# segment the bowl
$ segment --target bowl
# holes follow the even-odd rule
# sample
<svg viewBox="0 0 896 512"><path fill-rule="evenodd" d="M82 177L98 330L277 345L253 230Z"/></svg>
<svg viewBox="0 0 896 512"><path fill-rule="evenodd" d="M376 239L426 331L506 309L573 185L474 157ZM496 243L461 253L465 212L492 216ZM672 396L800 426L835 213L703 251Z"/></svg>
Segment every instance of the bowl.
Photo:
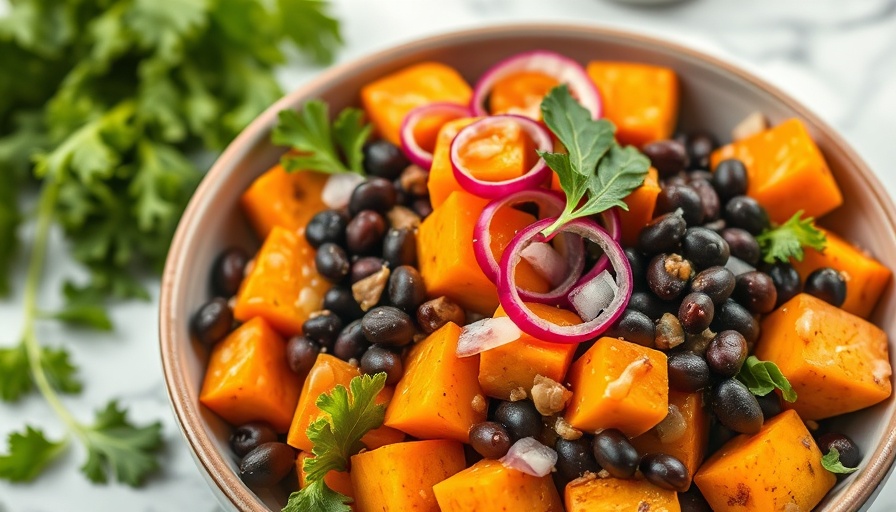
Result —
<svg viewBox="0 0 896 512"><path fill-rule="evenodd" d="M750 113L761 110L773 123L792 117L801 117L825 156L845 196L845 204L823 219L822 223L864 247L890 268L896 268L896 211L879 180L841 136L796 100L764 81L724 61L669 42L634 33L595 27L539 24L502 26L464 31L422 39L332 68L280 100L251 123L222 154L196 191L181 220L166 262L161 292L160 319L161 354L167 387L175 415L200 470L225 509L247 511L279 510L287 496L278 490L253 493L237 476L237 462L228 449L229 425L199 404L198 397L208 352L189 338L188 323L191 314L209 297L208 279L213 260L223 248L234 245L253 250L260 246L238 208L239 196L257 176L277 162L283 150L270 144L270 133L280 109L295 108L313 97L328 101L334 111L358 103L361 85L408 65L425 60L438 60L455 67L471 81L500 59L521 51L543 49L558 51L584 63L593 59L638 61L671 67L677 71L681 86L681 128L703 127L723 135ZM896 404L892 398L876 406L837 420L837 427L854 439L865 453L860 471L840 481L820 505L819 510L843 512L858 509L872 498L893 464L896 439ZM896 338L896 315L892 315L896 293L891 282L885 291L872 319L887 332L891 339Z"/></svg>

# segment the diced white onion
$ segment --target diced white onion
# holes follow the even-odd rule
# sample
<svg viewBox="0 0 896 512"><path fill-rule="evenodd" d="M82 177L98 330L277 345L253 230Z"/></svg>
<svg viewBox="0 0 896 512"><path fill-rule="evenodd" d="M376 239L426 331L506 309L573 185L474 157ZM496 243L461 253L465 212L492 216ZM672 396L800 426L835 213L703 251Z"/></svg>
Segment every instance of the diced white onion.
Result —
<svg viewBox="0 0 896 512"><path fill-rule="evenodd" d="M540 242L533 242L521 251L521 257L531 265L534 271L549 282L552 287L556 287L566 280L569 266L566 258L563 256L548 243Z"/></svg>
<svg viewBox="0 0 896 512"><path fill-rule="evenodd" d="M546 476L550 474L558 459L557 453L552 449L544 445L531 437L527 437L519 440L513 444L505 456L500 459L503 465L509 468L514 469L533 476L540 477Z"/></svg>
<svg viewBox="0 0 896 512"><path fill-rule="evenodd" d="M613 278L606 269L593 279L576 287L570 292L569 299L576 311L583 320L587 322L597 318L601 311L608 307L618 292L618 287Z"/></svg>
<svg viewBox="0 0 896 512"><path fill-rule="evenodd" d="M354 173L338 173L330 175L321 192L321 198L323 202L328 208L335 209L339 209L344 208L348 205L350 197L355 187L365 180L362 175Z"/></svg>
<svg viewBox="0 0 896 512"><path fill-rule="evenodd" d="M516 341L521 335L521 331L512 320L506 317L487 318L474 322L464 327L459 338L456 353L457 357L466 357L478 354L484 351Z"/></svg>

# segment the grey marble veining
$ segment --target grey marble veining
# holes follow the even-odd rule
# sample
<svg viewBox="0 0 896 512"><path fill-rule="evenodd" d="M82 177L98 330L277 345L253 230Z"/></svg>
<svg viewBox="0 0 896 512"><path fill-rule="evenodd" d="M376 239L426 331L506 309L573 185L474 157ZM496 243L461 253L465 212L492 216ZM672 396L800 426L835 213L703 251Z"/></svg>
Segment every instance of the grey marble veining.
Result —
<svg viewBox="0 0 896 512"><path fill-rule="evenodd" d="M841 131L878 174L892 196L896 191L896 0L755 0L748 2L729 0L694 0L656 8L631 6L603 0L465 0L448 2L428 0L333 0L334 11L342 21L347 46L339 56L340 62L419 37L451 30L514 22L568 22L602 24L664 36L743 65L800 99ZM85 454L73 449L34 484L13 486L0 482L0 512L114 511L159 512L175 511L212 512L218 509L175 424L163 385L157 346L156 301L121 305L112 312L118 329L114 334L72 334L49 325L40 327L40 338L51 344L64 342L70 346L86 383L83 395L65 400L82 420L112 395L129 404L133 418L143 421L162 419L167 445L162 470L142 489L91 485L76 471ZM26 420L42 427L53 437L62 433L50 410L37 399L12 406L0 404L0 434L20 427ZM55 282L79 270L61 256L59 236L52 241L47 283L54 283L41 292L43 304L50 310L57 301ZM0 304L0 343L10 343L20 327L18 297ZM291 89L319 72L297 59L279 74L283 85ZM896 510L896 481L886 486L870 510L877 512ZM158 297L158 285L151 285L154 299Z"/></svg>

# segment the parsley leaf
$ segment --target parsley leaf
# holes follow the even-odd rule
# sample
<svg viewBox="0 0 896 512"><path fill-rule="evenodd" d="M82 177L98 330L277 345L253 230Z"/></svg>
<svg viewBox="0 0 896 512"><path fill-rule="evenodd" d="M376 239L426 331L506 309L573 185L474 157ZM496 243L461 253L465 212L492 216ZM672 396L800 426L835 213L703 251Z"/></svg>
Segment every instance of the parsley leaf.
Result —
<svg viewBox="0 0 896 512"><path fill-rule="evenodd" d="M330 489L323 480L317 480L307 485L299 492L295 492L291 494L287 503L281 512L302 512L306 511L327 512L351 512L352 508L349 505L353 500L349 497Z"/></svg>
<svg viewBox="0 0 896 512"><path fill-rule="evenodd" d="M765 396L771 392L776 388L782 391L782 395L785 400L791 403L797 401L797 394L793 389L787 378L783 375L775 363L770 361L761 361L755 356L749 356L742 367L736 378L742 382L754 395L761 396Z"/></svg>
<svg viewBox="0 0 896 512"><path fill-rule="evenodd" d="M0 456L0 478L14 482L25 482L34 480L46 466L62 453L67 443L63 441L56 442L46 439L42 431L28 426L24 433L11 433L8 438L8 454Z"/></svg>
<svg viewBox="0 0 896 512"><path fill-rule="evenodd" d="M572 97L566 85L561 85L551 90L542 101L541 108L545 123L566 148L568 153L542 152L538 153L557 174L567 198L566 207L557 220L542 232L546 237L571 220L596 214L616 206L628 210L628 206L622 200L643 183L650 166L649 159L632 147L621 147L614 141L615 127L607 120L593 120L589 111Z"/></svg>
<svg viewBox="0 0 896 512"><path fill-rule="evenodd" d="M849 474L858 470L858 467L852 468L845 467L841 462L839 452L837 449L832 447L828 453L822 456L821 463L824 469L832 473L839 474Z"/></svg>
<svg viewBox="0 0 896 512"><path fill-rule="evenodd" d="M804 246L823 251L826 245L826 235L814 226L814 218L810 217L804 219L800 219L804 212L800 210L782 225L765 230L756 237L762 251L763 259L766 263L775 263L775 261L788 262L791 257L801 262L804 255Z"/></svg>
<svg viewBox="0 0 896 512"><path fill-rule="evenodd" d="M161 424L157 422L141 427L135 426L128 420L126 410L119 408L117 401L110 401L104 410L97 411L94 424L83 431L88 451L88 459L80 469L92 482L105 483L110 473L115 475L118 481L133 486L139 486L149 474L158 468L158 462L154 453L162 445Z"/></svg>
<svg viewBox="0 0 896 512"><path fill-rule="evenodd" d="M338 22L326 13L329 3L321 0L278 0L282 30L297 46L310 54L318 63L325 64L330 63L333 59L334 50L343 43Z"/></svg>
<svg viewBox="0 0 896 512"><path fill-rule="evenodd" d="M362 123L363 112L355 108L346 108L339 114L331 127L329 119L329 109L327 104L320 100L310 100L299 111L285 110L280 112L277 125L272 133L272 140L275 144L288 146L295 150L286 154L280 161L287 171L308 170L331 174L348 172L363 173L362 161L363 157L362 148L373 127ZM340 150L345 157L347 165L341 160Z"/></svg>
<svg viewBox="0 0 896 512"><path fill-rule="evenodd" d="M54 349L46 347L41 347L41 364L48 379L53 388L64 393L79 393L82 389L82 384L76 377L77 369L70 360L68 351L63 348L58 348Z"/></svg>
<svg viewBox="0 0 896 512"><path fill-rule="evenodd" d="M14 347L0 348L0 399L7 402L14 402L33 389L33 384L25 345L21 343ZM65 393L79 393L82 388L81 382L76 378L77 369L70 361L68 352L63 348L56 349L41 347L41 364L51 385L56 389Z"/></svg>

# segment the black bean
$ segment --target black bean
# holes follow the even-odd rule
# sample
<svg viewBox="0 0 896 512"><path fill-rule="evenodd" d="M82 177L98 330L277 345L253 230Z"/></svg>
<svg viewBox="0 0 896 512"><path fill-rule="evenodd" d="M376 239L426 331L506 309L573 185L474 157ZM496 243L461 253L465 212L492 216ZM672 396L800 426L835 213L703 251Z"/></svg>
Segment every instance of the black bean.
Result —
<svg viewBox="0 0 896 512"><path fill-rule="evenodd" d="M688 185L697 193L700 198L702 207L702 218L704 223L713 221L719 219L721 212L721 204L717 194L710 182L704 179L694 179L692 178Z"/></svg>
<svg viewBox="0 0 896 512"><path fill-rule="evenodd" d="M708 169L710 162L710 154L719 146L716 138L710 133L701 131L690 135L687 139L686 147L690 162L690 167L694 169Z"/></svg>
<svg viewBox="0 0 896 512"><path fill-rule="evenodd" d="M688 167L688 156L686 148L681 142L673 140L662 140L649 143L642 148L642 152L651 160L651 164L659 173L661 177L670 176L683 171Z"/></svg>
<svg viewBox="0 0 896 512"><path fill-rule="evenodd" d="M723 377L733 377L739 372L747 356L748 350L746 339L739 332L732 330L726 330L717 333L708 346L705 354L706 360L711 371Z"/></svg>
<svg viewBox="0 0 896 512"><path fill-rule="evenodd" d="M678 319L685 331L692 333L698 333L708 328L712 320L714 313L714 304L711 298L706 294L698 292L692 292L684 297L678 311Z"/></svg>
<svg viewBox="0 0 896 512"><path fill-rule="evenodd" d="M356 215L349 223L346 229L346 244L349 251L355 255L366 255L375 252L380 245L385 234L387 226L383 216L376 212L371 210L363 210Z"/></svg>
<svg viewBox="0 0 896 512"><path fill-rule="evenodd" d="M719 219L706 223L702 226L713 231L717 233L721 234L724 229L725 229L727 225L724 219Z"/></svg>
<svg viewBox="0 0 896 512"><path fill-rule="evenodd" d="M606 331L606 336L618 338L647 347L654 347L655 327L653 322L648 316L641 312L630 308L625 310L613 325Z"/></svg>
<svg viewBox="0 0 896 512"><path fill-rule="evenodd" d="M837 433L828 433L820 436L817 441L820 450L823 455L829 453L832 448L837 450L839 455L839 459L842 465L847 468L856 468L861 462L861 455L858 447L853 440L843 434Z"/></svg>
<svg viewBox="0 0 896 512"><path fill-rule="evenodd" d="M724 218L729 226L743 229L755 236L759 234L765 229L771 226L768 215L765 209L753 198L741 195L733 197L725 204L724 213Z"/></svg>
<svg viewBox="0 0 896 512"><path fill-rule="evenodd" d="M333 355L345 361L352 359L359 359L365 352L369 345L362 331L360 320L355 320L347 325L338 335L333 346Z"/></svg>
<svg viewBox="0 0 896 512"><path fill-rule="evenodd" d="M345 251L341 246L329 242L320 246L317 251L315 257L315 265L318 273L326 279L332 282L337 283L347 276L351 267L349 259Z"/></svg>
<svg viewBox="0 0 896 512"><path fill-rule="evenodd" d="M728 159L720 162L716 167L713 178L713 184L721 200L725 202L736 196L742 196L746 194L748 181L746 169L744 165L741 161L734 159Z"/></svg>
<svg viewBox="0 0 896 512"><path fill-rule="evenodd" d="M443 295L435 299L425 302L418 307L416 314L417 321L423 331L428 334L434 332L449 322L453 322L458 325L463 325L465 322L465 311L458 305Z"/></svg>
<svg viewBox="0 0 896 512"><path fill-rule="evenodd" d="M410 163L400 148L385 139L381 139L365 144L363 148L363 166L366 174L392 180L398 178L400 174Z"/></svg>
<svg viewBox="0 0 896 512"><path fill-rule="evenodd" d="M640 466L641 471L644 475L646 480L661 488L682 492L686 491L690 484L690 477L687 468L680 460L673 456L662 453L652 453L644 456L641 461Z"/></svg>
<svg viewBox="0 0 896 512"><path fill-rule="evenodd" d="M735 289L732 295L734 299L746 308L753 313L761 314L770 312L774 309L777 299L777 294L774 283L770 277L763 272L757 271L752 271L741 274L736 277Z"/></svg>
<svg viewBox="0 0 896 512"><path fill-rule="evenodd" d="M650 261L647 268L647 283L650 289L660 298L668 301L676 298L683 292L692 276L693 269L689 261L685 260L678 254L659 254Z"/></svg>
<svg viewBox="0 0 896 512"><path fill-rule="evenodd" d="M554 448L558 455L558 459L555 466L561 479L568 482L580 477L586 472L597 473L600 468L594 457L590 441L587 438L583 437L577 440L567 440L559 437L554 444Z"/></svg>
<svg viewBox="0 0 896 512"><path fill-rule="evenodd" d="M321 349L320 345L304 336L293 336L288 341L286 347L286 359L289 366L294 373L303 376L307 374L314 364Z"/></svg>
<svg viewBox="0 0 896 512"><path fill-rule="evenodd" d="M661 179L661 186L665 187L675 185L686 186L689 181L689 175L683 171L676 174Z"/></svg>
<svg viewBox="0 0 896 512"><path fill-rule="evenodd" d="M269 442L260 445L247 454L242 460L239 467L240 477L247 485L261 487L269 487L274 485L284 478L291 471L295 464L296 452L292 447L284 443L276 442Z"/></svg>
<svg viewBox="0 0 896 512"><path fill-rule="evenodd" d="M691 352L679 352L669 354L667 360L669 385L671 389L684 392L694 392L704 388L708 385L710 378L710 372L709 367L705 359Z"/></svg>
<svg viewBox="0 0 896 512"><path fill-rule="evenodd" d="M328 310L323 310L318 314L314 315L304 322L302 329L303 335L322 346L331 349L336 339L343 327L342 320L335 314Z"/></svg>
<svg viewBox="0 0 896 512"><path fill-rule="evenodd" d="M503 457L509 449L512 443L509 435L504 426L496 422L486 421L472 425L469 434L469 441L475 451L484 457L490 459L497 459Z"/></svg>
<svg viewBox="0 0 896 512"><path fill-rule="evenodd" d="M431 203L428 197L418 198L413 200L411 204L412 209L421 219L425 219L433 212L433 208Z"/></svg>
<svg viewBox="0 0 896 512"><path fill-rule="evenodd" d="M713 512L707 501L705 499L696 485L691 485L687 491L683 493L678 493L678 500L681 508L681 512Z"/></svg>
<svg viewBox="0 0 896 512"><path fill-rule="evenodd" d="M268 423L260 421L256 421L242 425L234 430L229 439L229 443L233 453L242 458L257 447L265 443L277 441L278 437L276 432Z"/></svg>
<svg viewBox="0 0 896 512"><path fill-rule="evenodd" d="M836 269L829 267L824 267L815 270L807 276L804 290L805 292L833 305L839 307L844 303L846 296L846 282L841 273Z"/></svg>
<svg viewBox="0 0 896 512"><path fill-rule="evenodd" d="M249 260L249 256L243 249L233 247L225 250L217 257L214 263L211 277L212 289L214 294L219 296L228 297L235 295L238 291L243 279L245 268Z"/></svg>
<svg viewBox="0 0 896 512"><path fill-rule="evenodd" d="M334 243L340 245L345 244L345 234L349 219L345 212L334 210L324 210L314 215L308 223L305 229L305 235L306 239L315 249L326 243Z"/></svg>
<svg viewBox="0 0 896 512"><path fill-rule="evenodd" d="M717 233L704 227L692 227L687 229L682 241L683 257L690 261L698 270L714 266L724 266L730 255L728 243Z"/></svg>
<svg viewBox="0 0 896 512"><path fill-rule="evenodd" d="M633 476L638 467L640 456L624 434L616 429L606 429L597 433L592 442L592 450L596 460L601 467L613 476L619 478L629 478Z"/></svg>
<svg viewBox="0 0 896 512"><path fill-rule="evenodd" d="M368 311L361 320L361 326L364 334L369 342L396 347L404 346L411 342L416 332L413 322L407 313L395 307L389 306L379 306Z"/></svg>
<svg viewBox="0 0 896 512"><path fill-rule="evenodd" d="M349 213L353 216L364 210L372 210L382 214L391 209L396 203L396 191L393 183L389 180L378 177L371 177L357 185L350 196L349 205Z"/></svg>
<svg viewBox="0 0 896 512"><path fill-rule="evenodd" d="M762 411L764 421L767 421L776 416L782 412L782 407L781 400L778 394L773 392L771 392L763 396L756 396L757 401L759 404Z"/></svg>
<svg viewBox="0 0 896 512"><path fill-rule="evenodd" d="M638 248L646 253L654 254L664 252L671 252L676 250L686 231L687 224L680 212L676 211L658 216L651 221L640 231L638 241Z"/></svg>
<svg viewBox="0 0 896 512"><path fill-rule="evenodd" d="M398 267L391 273L388 283L388 296L391 304L409 313L415 312L425 299L426 290L421 276L417 269L411 266L403 265Z"/></svg>
<svg viewBox="0 0 896 512"><path fill-rule="evenodd" d="M360 367L363 374L372 375L382 372L387 374L386 385L396 385L403 375L403 367L401 357L397 354L386 347L377 345L371 345L364 353L360 361Z"/></svg>
<svg viewBox="0 0 896 512"><path fill-rule="evenodd" d="M688 226L697 226L703 223L703 207L699 194L693 189L685 185L664 185L656 199L655 215L673 212L680 208Z"/></svg>
<svg viewBox="0 0 896 512"><path fill-rule="evenodd" d="M651 292L634 292L632 295L628 305L628 309L634 310L642 313L652 320L657 320L662 317L664 313L674 313L677 309L677 305L673 302L663 301Z"/></svg>
<svg viewBox="0 0 896 512"><path fill-rule="evenodd" d="M625 255L630 265L632 277L635 289L642 289L646 288L646 262L643 255L636 249L631 247L624 248Z"/></svg>
<svg viewBox="0 0 896 512"><path fill-rule="evenodd" d="M324 296L324 308L333 312L343 319L343 321L351 321L362 317L364 313L355 299L350 289L342 286L334 286L327 291Z"/></svg>
<svg viewBox="0 0 896 512"><path fill-rule="evenodd" d="M226 299L217 297L202 305L192 318L191 327L194 336L203 344L209 346L213 345L226 337L229 333L233 324L233 313L228 304Z"/></svg>
<svg viewBox="0 0 896 512"><path fill-rule="evenodd" d="M365 256L357 259L351 266L350 275L349 273L350 282L353 284L380 271L387 264L384 260L380 258L372 256Z"/></svg>
<svg viewBox="0 0 896 512"><path fill-rule="evenodd" d="M495 411L495 420L505 426L513 441L528 437L538 437L542 430L543 426L542 417L535 407L531 400L521 400L513 402L505 401L500 403Z"/></svg>
<svg viewBox="0 0 896 512"><path fill-rule="evenodd" d="M416 235L413 230L406 228L401 229L390 229L385 236L383 243L383 259L389 264L390 268L394 269L402 265L416 266L417 262L417 240Z"/></svg>
<svg viewBox="0 0 896 512"><path fill-rule="evenodd" d="M738 228L726 228L721 233L722 238L728 243L730 250L730 254L742 260L752 266L756 266L759 262L759 259L761 254L759 245L755 237L745 230Z"/></svg>
<svg viewBox="0 0 896 512"><path fill-rule="evenodd" d="M740 433L755 434L761 429L763 422L762 411L756 399L746 386L736 379L726 379L717 384L712 390L710 402L711 408L723 426Z"/></svg>
<svg viewBox="0 0 896 512"><path fill-rule="evenodd" d="M711 183L713 175L712 173L706 170L701 169L698 169L687 172L688 180L688 184L692 184L696 181L702 180Z"/></svg>
<svg viewBox="0 0 896 512"><path fill-rule="evenodd" d="M716 307L713 321L710 328L716 332L727 330L734 330L743 335L748 344L755 343L759 336L759 325L755 318L742 306L733 300L729 299Z"/></svg>
<svg viewBox="0 0 896 512"><path fill-rule="evenodd" d="M801 279L799 274L791 264L787 263L777 263L762 268L768 274L774 284L777 293L776 308L793 298L802 291Z"/></svg>
<svg viewBox="0 0 896 512"><path fill-rule="evenodd" d="M691 291L701 293L708 295L715 305L722 303L729 298L735 287L735 277L731 271L724 267L720 266L714 266L706 269L698 273L693 280L690 287Z"/></svg>

